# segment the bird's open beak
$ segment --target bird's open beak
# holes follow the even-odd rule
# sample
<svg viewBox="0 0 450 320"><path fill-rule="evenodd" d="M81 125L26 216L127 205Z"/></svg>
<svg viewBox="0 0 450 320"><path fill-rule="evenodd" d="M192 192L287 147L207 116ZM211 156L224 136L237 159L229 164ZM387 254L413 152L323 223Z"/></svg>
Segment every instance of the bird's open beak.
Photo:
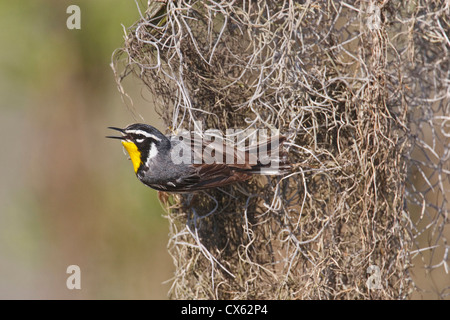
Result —
<svg viewBox="0 0 450 320"><path fill-rule="evenodd" d="M122 133L124 135L122 136L106 136L106 138L118 139L122 140L126 139L126 138L125 134L124 129L119 128L115 127L108 127L108 129L110 129L118 131Z"/></svg>

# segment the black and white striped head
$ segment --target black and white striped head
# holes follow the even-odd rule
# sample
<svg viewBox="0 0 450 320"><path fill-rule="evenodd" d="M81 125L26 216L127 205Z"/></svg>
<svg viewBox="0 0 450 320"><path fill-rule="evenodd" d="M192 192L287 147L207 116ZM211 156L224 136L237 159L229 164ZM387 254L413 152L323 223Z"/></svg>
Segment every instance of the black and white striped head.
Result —
<svg viewBox="0 0 450 320"><path fill-rule="evenodd" d="M142 164L148 166L150 160L158 155L159 152L168 152L170 149L170 140L155 128L146 124L137 123L128 126L124 129L113 127L108 128L121 132L123 136L109 136L106 138L111 138L120 139L123 145L127 151L133 164L134 170L137 173Z"/></svg>

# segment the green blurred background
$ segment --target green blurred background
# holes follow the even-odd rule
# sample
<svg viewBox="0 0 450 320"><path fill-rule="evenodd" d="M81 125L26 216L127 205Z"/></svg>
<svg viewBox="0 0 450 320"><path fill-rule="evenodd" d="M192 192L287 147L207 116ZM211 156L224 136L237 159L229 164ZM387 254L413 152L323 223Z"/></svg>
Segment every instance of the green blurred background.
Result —
<svg viewBox="0 0 450 320"><path fill-rule="evenodd" d="M112 52L123 44L123 26L130 27L140 16L135 2L131 0L41 1L17 1L4 1L0 3L0 37L2 41L0 77L1 110L0 117L1 152L0 163L1 176L0 191L0 298L5 299L165 299L171 283L162 283L171 278L174 268L166 247L168 239L168 224L154 191L138 182L118 140L104 139L109 133L106 126L124 126L137 121L121 100L110 65ZM161 128L158 117L153 112L151 101L138 79L128 79L125 88L133 99L135 108L143 117L144 121ZM68 290L66 286L66 268L73 263L81 268L81 290ZM81 30L70 30L66 28L67 7L74 4L81 8Z"/></svg>

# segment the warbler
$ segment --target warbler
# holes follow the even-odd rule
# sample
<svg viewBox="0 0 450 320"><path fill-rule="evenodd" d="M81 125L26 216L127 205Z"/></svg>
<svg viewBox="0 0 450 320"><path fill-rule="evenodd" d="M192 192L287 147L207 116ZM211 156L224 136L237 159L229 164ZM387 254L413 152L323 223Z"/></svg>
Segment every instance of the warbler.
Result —
<svg viewBox="0 0 450 320"><path fill-rule="evenodd" d="M280 175L288 172L290 165L287 159L287 155L282 146L285 140L285 136L275 136L270 139L244 149L227 145L222 141L207 139L192 138L186 134L166 136L154 127L147 124L138 123L129 125L125 128L109 127L107 128L121 132L121 136L107 136L107 138L119 139L128 153L133 165L137 178L146 185L159 191L179 193L192 192L211 188L215 188L250 179L254 174L273 175ZM264 151L265 158L259 157L260 151Z"/></svg>

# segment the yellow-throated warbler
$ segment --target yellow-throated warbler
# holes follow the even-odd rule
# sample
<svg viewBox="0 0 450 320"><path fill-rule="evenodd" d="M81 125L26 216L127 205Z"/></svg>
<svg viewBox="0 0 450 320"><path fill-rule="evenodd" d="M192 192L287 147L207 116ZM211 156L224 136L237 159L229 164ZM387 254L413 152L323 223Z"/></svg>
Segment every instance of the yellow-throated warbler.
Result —
<svg viewBox="0 0 450 320"><path fill-rule="evenodd" d="M244 149L239 149L234 146L230 147L221 141L219 142L206 139L191 138L185 135L166 136L150 125L137 123L130 125L124 129L113 127L108 128L121 132L122 136L108 136L107 138L120 139L131 159L136 175L141 182L154 189L167 192L191 192L211 188L220 187L231 183L248 180L253 174L274 175L279 175L287 172L290 168L286 154L280 146L286 139L282 136L276 136ZM265 159L259 157L264 150Z"/></svg>

